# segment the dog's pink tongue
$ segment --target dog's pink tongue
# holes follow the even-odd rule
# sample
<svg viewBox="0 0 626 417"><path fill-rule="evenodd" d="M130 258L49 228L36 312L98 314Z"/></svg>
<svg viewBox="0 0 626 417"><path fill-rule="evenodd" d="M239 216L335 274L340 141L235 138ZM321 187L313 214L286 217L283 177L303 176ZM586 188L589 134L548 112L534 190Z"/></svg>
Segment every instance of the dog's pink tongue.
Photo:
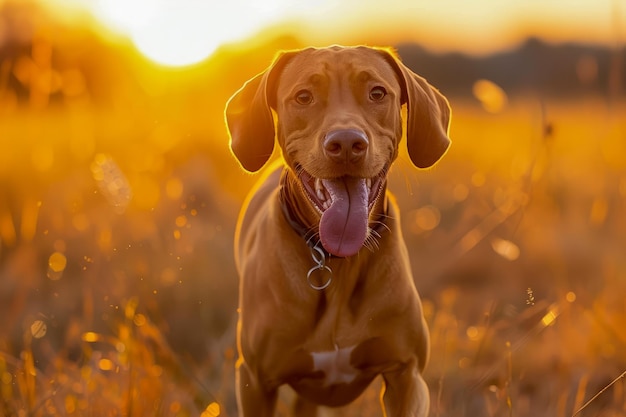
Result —
<svg viewBox="0 0 626 417"><path fill-rule="evenodd" d="M323 246L330 254L341 257L347 257L356 254L363 245L367 235L368 221L368 190L364 179L347 177L334 180L323 180L323 184L331 196L331 206L322 213L319 228L320 238Z"/></svg>

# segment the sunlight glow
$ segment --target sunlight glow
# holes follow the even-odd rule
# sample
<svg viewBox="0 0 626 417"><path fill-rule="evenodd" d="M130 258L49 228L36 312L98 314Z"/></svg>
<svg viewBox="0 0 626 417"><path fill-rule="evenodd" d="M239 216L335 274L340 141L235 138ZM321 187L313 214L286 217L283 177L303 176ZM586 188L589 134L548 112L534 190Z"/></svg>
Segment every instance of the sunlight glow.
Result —
<svg viewBox="0 0 626 417"><path fill-rule="evenodd" d="M82 340L86 342L90 342L91 343L96 342L100 340L100 336L97 333L93 332L85 332L82 336Z"/></svg>
<svg viewBox="0 0 626 417"><path fill-rule="evenodd" d="M492 247L495 252L504 258L510 261L513 261L519 258L520 250L518 246L513 242L509 240L497 238L493 238L491 242Z"/></svg>
<svg viewBox="0 0 626 417"><path fill-rule="evenodd" d="M570 303L574 303L572 302L576 301L576 294L573 292L571 291L566 294L566 300Z"/></svg>
<svg viewBox="0 0 626 417"><path fill-rule="evenodd" d="M104 358L103 358L98 361L98 366L101 370L105 371L109 371L113 369L114 365L114 364L111 360Z"/></svg>
<svg viewBox="0 0 626 417"><path fill-rule="evenodd" d="M220 414L220 407L218 403L214 402L213 402L209 404L205 410L201 415L201 417L218 417Z"/></svg>
<svg viewBox="0 0 626 417"><path fill-rule="evenodd" d="M261 2L249 0L231 0L224 2L204 0L38 0L50 4L59 15L66 16L71 8L88 10L104 25L129 38L141 53L161 65L177 67L195 64L210 56L219 46L238 42L252 37L275 24L291 22L293 29L303 42L317 45L371 43L392 45L401 42L418 42L434 50L456 49L471 53L484 53L505 48L519 43L529 36L537 36L552 42L579 41L614 45L626 41L624 13L615 0L555 0L548 3L538 0L523 2L513 0L465 2L461 0L446 0L412 3L405 0L390 0L383 4L374 0L269 0Z"/></svg>
<svg viewBox="0 0 626 417"><path fill-rule="evenodd" d="M546 327L553 325L560 312L559 311L559 307L556 305L552 305L549 311L545 314L541 320L542 324Z"/></svg>
<svg viewBox="0 0 626 417"><path fill-rule="evenodd" d="M64 254L58 252L54 252L49 258L49 267L55 272L61 272L65 269L67 262L67 260Z"/></svg>
<svg viewBox="0 0 626 417"><path fill-rule="evenodd" d="M472 90L473 94L481 103L485 110L491 113L497 113L503 110L508 101L507 96L503 89L496 84L488 80L481 79L475 82Z"/></svg>
<svg viewBox="0 0 626 417"><path fill-rule="evenodd" d="M39 339L44 337L47 331L47 327L46 323L41 320L36 320L31 324L30 328L31 334L34 338Z"/></svg>
<svg viewBox="0 0 626 417"><path fill-rule="evenodd" d="M205 59L222 44L242 39L253 34L265 26L281 18L288 9L289 2L285 0L273 0L261 2L251 2L243 0L232 0L220 3L197 0L183 0L175 2L164 0L138 0L131 2L123 0L99 0L95 13L107 24L126 33L138 49L151 60L166 66L183 66L197 63Z"/></svg>

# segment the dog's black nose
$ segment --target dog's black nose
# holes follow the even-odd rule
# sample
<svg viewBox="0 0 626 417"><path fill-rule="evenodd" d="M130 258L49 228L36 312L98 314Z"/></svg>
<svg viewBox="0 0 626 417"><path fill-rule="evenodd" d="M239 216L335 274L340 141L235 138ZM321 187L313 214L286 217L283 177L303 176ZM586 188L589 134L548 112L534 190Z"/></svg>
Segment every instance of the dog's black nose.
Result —
<svg viewBox="0 0 626 417"><path fill-rule="evenodd" d="M334 130L326 134L323 144L323 148L325 155L334 161L340 163L353 163L358 162L365 157L369 146L369 141L366 134L360 130L352 129L341 129Z"/></svg>

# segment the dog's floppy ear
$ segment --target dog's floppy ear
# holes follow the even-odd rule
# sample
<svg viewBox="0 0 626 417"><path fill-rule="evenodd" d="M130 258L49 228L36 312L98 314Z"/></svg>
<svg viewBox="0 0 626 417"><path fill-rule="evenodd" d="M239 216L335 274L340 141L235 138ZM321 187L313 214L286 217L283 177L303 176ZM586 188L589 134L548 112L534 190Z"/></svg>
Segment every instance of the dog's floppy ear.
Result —
<svg viewBox="0 0 626 417"><path fill-rule="evenodd" d="M275 134L274 120L271 108L275 99L278 76L293 53L284 53L278 57L270 67L245 83L229 100L226 106L225 116L230 138L230 148L244 169L250 172L259 171L270 157L274 148Z"/></svg>
<svg viewBox="0 0 626 417"><path fill-rule="evenodd" d="M414 73L394 56L385 51L388 60L400 78L402 90L402 104L407 104L407 143L409 156L414 164L420 168L426 168L435 164L446 152L450 144L450 140L448 136L451 112L448 102L442 94L428 83L425 79Z"/></svg>

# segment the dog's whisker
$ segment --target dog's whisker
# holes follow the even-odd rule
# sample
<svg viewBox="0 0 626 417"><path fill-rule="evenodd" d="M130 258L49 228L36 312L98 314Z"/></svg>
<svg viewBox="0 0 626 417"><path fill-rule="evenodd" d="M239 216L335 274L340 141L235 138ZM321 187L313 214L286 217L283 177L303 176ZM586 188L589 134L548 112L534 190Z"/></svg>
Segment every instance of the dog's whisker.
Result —
<svg viewBox="0 0 626 417"><path fill-rule="evenodd" d="M384 213L380 215L380 218L385 219L396 220L397 218L388 214L389 213Z"/></svg>
<svg viewBox="0 0 626 417"><path fill-rule="evenodd" d="M372 252L373 252L377 251L380 247L379 241L381 237L380 233L375 229L370 227L369 229L368 227L368 234L364 243L364 246Z"/></svg>
<svg viewBox="0 0 626 417"><path fill-rule="evenodd" d="M370 234L369 236L374 237L376 239L380 239L381 237L380 233L374 229L370 228L369 230Z"/></svg>
<svg viewBox="0 0 626 417"><path fill-rule="evenodd" d="M371 252L376 252L379 248L379 244L377 239L369 235L364 243L364 247L368 249Z"/></svg>
<svg viewBox="0 0 626 417"><path fill-rule="evenodd" d="M374 232L378 238L381 238L380 232L379 234L377 230L379 228L383 228L388 231L386 232L391 232L391 230L389 226L385 222L381 220L376 220L378 221L371 222L376 225L376 228L370 228L370 232Z"/></svg>

